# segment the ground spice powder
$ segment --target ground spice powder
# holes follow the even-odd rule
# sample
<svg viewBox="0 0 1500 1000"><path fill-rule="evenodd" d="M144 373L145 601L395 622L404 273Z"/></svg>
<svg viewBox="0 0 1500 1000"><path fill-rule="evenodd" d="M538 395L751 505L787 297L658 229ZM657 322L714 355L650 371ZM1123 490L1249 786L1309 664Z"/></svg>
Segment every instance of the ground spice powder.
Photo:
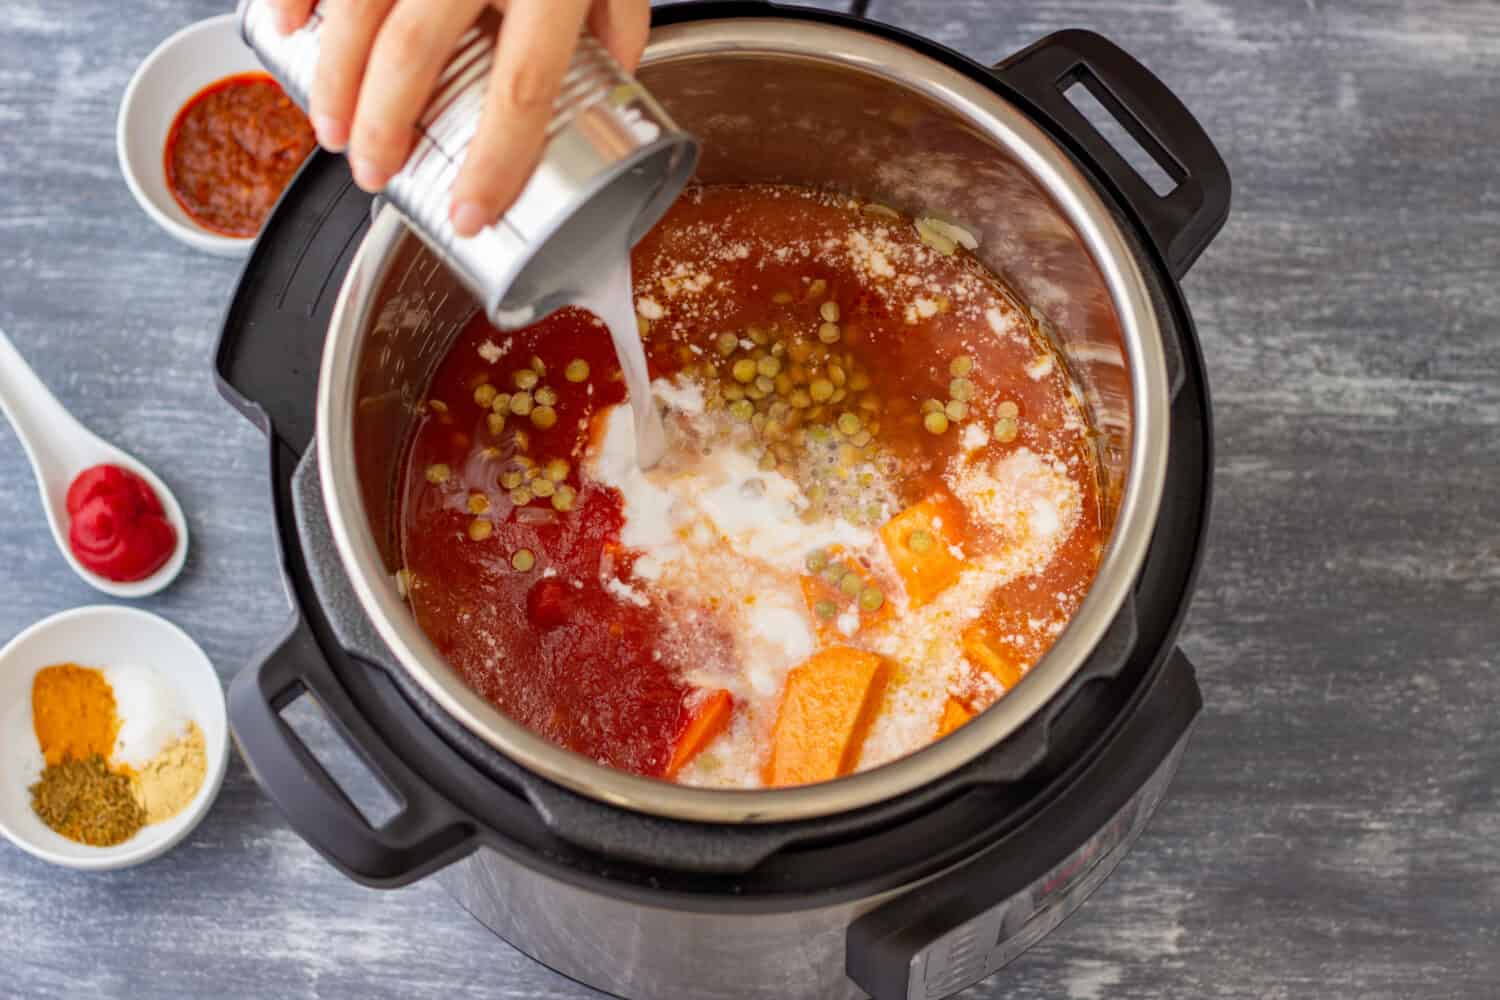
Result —
<svg viewBox="0 0 1500 1000"><path fill-rule="evenodd" d="M188 733L167 746L131 778L131 792L144 814L146 823L155 824L171 818L189 805L202 785L207 769L206 745L204 735L196 723L190 723Z"/></svg>
<svg viewBox="0 0 1500 1000"><path fill-rule="evenodd" d="M57 764L50 764L43 770L41 779L30 787L32 808L47 826L68 839L97 847L113 846L129 839L146 823L146 814L133 795L130 778L110 770L102 756L94 752L83 759L70 757Z"/></svg>
<svg viewBox="0 0 1500 1000"><path fill-rule="evenodd" d="M100 671L70 663L46 667L36 674L32 687L32 713L35 732L47 765L59 765L69 758L82 761L94 754L105 759L112 753L120 727L113 690Z"/></svg>

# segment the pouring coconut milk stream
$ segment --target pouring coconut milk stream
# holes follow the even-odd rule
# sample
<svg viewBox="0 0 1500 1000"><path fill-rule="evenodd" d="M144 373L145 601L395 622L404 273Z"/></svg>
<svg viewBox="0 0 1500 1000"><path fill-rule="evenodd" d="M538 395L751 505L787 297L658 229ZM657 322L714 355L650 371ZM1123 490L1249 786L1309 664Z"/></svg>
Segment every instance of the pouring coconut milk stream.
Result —
<svg viewBox="0 0 1500 1000"><path fill-rule="evenodd" d="M492 323L503 330L525 326L568 304L587 308L606 323L624 374L633 411L639 461L644 468L655 464L665 452L665 430L651 398L644 348L635 322L628 250L666 212L693 174L699 147L590 35L581 38L553 109L548 143L531 179L502 219L469 239L457 236L448 220L453 184L482 109L483 93L493 60L500 14L489 9L461 39L435 86L436 98L418 120L419 138L404 167L389 181L383 195L478 300ZM303 28L283 36L267 0L241 0L238 11L243 38L295 102L306 109L317 62L323 18L316 11Z"/></svg>

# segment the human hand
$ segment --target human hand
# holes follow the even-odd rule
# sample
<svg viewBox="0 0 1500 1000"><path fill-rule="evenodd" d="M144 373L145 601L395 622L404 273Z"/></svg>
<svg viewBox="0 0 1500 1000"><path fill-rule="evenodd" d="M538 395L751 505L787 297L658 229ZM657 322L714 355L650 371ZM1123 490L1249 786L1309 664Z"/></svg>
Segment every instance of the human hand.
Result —
<svg viewBox="0 0 1500 1000"><path fill-rule="evenodd" d="M630 73L637 67L649 29L649 0L322 0L323 22L320 54L310 101L310 117L321 145L338 153L346 150L356 183L365 191L378 192L404 163L416 140L415 126L458 40L488 5L504 11L480 123L455 182L450 220L457 234L469 237L498 219L524 187L541 155L552 106L585 25ZM317 0L269 0L284 34L305 24Z"/></svg>

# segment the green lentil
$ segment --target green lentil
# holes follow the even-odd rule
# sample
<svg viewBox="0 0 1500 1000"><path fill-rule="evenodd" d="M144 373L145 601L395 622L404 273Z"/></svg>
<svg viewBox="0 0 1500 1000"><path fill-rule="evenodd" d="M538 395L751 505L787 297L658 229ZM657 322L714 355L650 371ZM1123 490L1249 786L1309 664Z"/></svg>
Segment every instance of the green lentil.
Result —
<svg viewBox="0 0 1500 1000"><path fill-rule="evenodd" d="M540 429L547 429L556 425L557 417L556 411L550 406L540 406L531 412L530 418L533 425Z"/></svg>
<svg viewBox="0 0 1500 1000"><path fill-rule="evenodd" d="M824 322L819 326L818 333L819 340L824 344L833 344L839 342L841 335L841 329L836 323L828 322Z"/></svg>
<svg viewBox="0 0 1500 1000"><path fill-rule="evenodd" d="M529 390L536 386L539 381L539 375L536 371L529 369L522 369L514 373L513 380L518 389L525 390Z"/></svg>
<svg viewBox="0 0 1500 1000"><path fill-rule="evenodd" d="M949 368L950 374L955 377L966 377L972 372L974 365L973 361L970 357L964 356L954 357L950 363Z"/></svg>
<svg viewBox="0 0 1500 1000"><path fill-rule="evenodd" d="M840 590L845 594L851 597L857 597L864 588L864 582L857 573L850 571L844 574L839 583Z"/></svg>
<svg viewBox="0 0 1500 1000"><path fill-rule="evenodd" d="M518 416L527 416L533 408L533 399L530 393L525 390L512 395L509 406L511 413Z"/></svg>
<svg viewBox="0 0 1500 1000"><path fill-rule="evenodd" d="M935 540L932 534L924 529L916 529L910 533L907 539L907 545L913 551L919 554L925 553L931 550L935 544Z"/></svg>
<svg viewBox="0 0 1500 1000"><path fill-rule="evenodd" d="M816 574L822 571L828 564L829 558L827 552L822 549L815 549L806 556L805 563L806 567L810 573Z"/></svg>
<svg viewBox="0 0 1500 1000"><path fill-rule="evenodd" d="M945 409L945 415L952 421L961 421L967 416L968 410L968 404L960 400L954 399L947 402Z"/></svg>
<svg viewBox="0 0 1500 1000"><path fill-rule="evenodd" d="M738 347L739 343L739 339L735 334L726 332L718 335L715 342L715 346L720 354L727 357L733 354Z"/></svg>
<svg viewBox="0 0 1500 1000"><path fill-rule="evenodd" d="M923 420L923 427L932 434L939 435L945 432L949 426L949 419L943 411L927 413Z"/></svg>
<svg viewBox="0 0 1500 1000"><path fill-rule="evenodd" d="M960 377L951 380L949 384L949 394L951 398L962 401L968 401L972 396L974 387L972 381L966 378Z"/></svg>
<svg viewBox="0 0 1500 1000"><path fill-rule="evenodd" d="M814 605L814 611L820 619L829 620L835 616L837 609L834 603L831 600L823 599L818 601Z"/></svg>
<svg viewBox="0 0 1500 1000"><path fill-rule="evenodd" d="M564 370L564 376L567 381L574 383L581 383L589 377L590 367L587 361L577 358L569 361Z"/></svg>
<svg viewBox="0 0 1500 1000"><path fill-rule="evenodd" d="M757 367L756 362L748 358L741 358L735 362L731 370L732 377L739 383L746 384L753 382L757 374Z"/></svg>
<svg viewBox="0 0 1500 1000"><path fill-rule="evenodd" d="M512 556L510 561L513 568L519 572L527 572L533 568L535 564L535 556L529 549L523 548L516 551Z"/></svg>
<svg viewBox="0 0 1500 1000"><path fill-rule="evenodd" d="M867 587L859 594L859 606L863 611L872 612L879 610L884 604L884 593L877 588Z"/></svg>

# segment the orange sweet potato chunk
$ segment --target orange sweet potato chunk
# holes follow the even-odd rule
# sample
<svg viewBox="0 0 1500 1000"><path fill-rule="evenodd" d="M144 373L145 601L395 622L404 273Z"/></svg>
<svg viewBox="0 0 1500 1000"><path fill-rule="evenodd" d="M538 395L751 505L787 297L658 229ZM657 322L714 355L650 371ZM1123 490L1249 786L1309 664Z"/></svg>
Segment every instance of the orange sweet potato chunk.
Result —
<svg viewBox="0 0 1500 1000"><path fill-rule="evenodd" d="M871 720L880 703L890 670L880 656L841 645L821 650L789 673L772 733L770 752L761 774L767 786L806 784L833 779L853 771Z"/></svg>
<svg viewBox="0 0 1500 1000"><path fill-rule="evenodd" d="M720 689L715 691L700 704L675 746L664 775L668 779L674 778L677 774L723 732L730 720L733 708L733 697L727 690Z"/></svg>
<svg viewBox="0 0 1500 1000"><path fill-rule="evenodd" d="M858 627L856 633L883 621L892 614L892 604L888 599L874 612L861 609L856 599L852 598L822 576L805 574L799 577L799 585L819 638L823 642L836 641L844 634L837 629L837 615L852 610L858 615ZM866 587L874 586L875 582L869 573L855 561L842 559L836 548L829 552L837 564L858 575ZM837 611L834 617L824 618L818 614L817 608L820 601L829 601Z"/></svg>
<svg viewBox="0 0 1500 1000"><path fill-rule="evenodd" d="M936 738L941 739L961 727L974 717L974 713L967 708L962 702L950 696L947 700L940 722Z"/></svg>
<svg viewBox="0 0 1500 1000"><path fill-rule="evenodd" d="M972 663L988 672L1008 691L1020 681L1023 673L1023 661L989 629L982 625L972 625L964 632L962 638L962 648L965 655Z"/></svg>
<svg viewBox="0 0 1500 1000"><path fill-rule="evenodd" d="M913 505L891 519L880 530L881 537L894 566L901 577L909 600L914 607L929 603L957 580L964 563L949 550L961 537L961 511L944 497L934 496Z"/></svg>

